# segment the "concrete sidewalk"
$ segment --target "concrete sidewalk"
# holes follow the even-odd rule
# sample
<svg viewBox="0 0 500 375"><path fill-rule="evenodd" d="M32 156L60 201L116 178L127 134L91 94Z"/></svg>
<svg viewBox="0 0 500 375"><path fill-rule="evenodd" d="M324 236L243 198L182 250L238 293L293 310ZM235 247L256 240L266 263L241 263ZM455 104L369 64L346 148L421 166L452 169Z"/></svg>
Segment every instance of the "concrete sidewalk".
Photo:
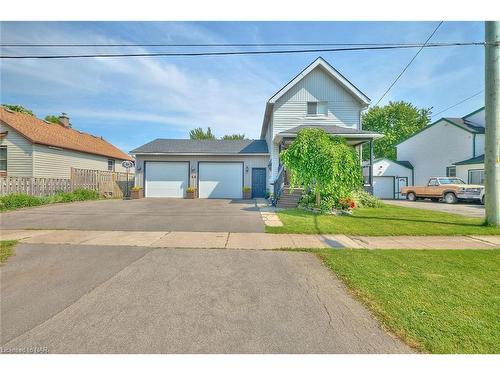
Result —
<svg viewBox="0 0 500 375"><path fill-rule="evenodd" d="M0 235L0 240L18 240L23 243L40 244L61 244L107 246L136 246L160 248L182 248L245 249L266 250L288 248L344 248L367 249L487 249L500 248L500 236L405 236L377 237L334 235L245 233L217 232L162 232L140 231L94 231L72 230L1 230Z"/></svg>

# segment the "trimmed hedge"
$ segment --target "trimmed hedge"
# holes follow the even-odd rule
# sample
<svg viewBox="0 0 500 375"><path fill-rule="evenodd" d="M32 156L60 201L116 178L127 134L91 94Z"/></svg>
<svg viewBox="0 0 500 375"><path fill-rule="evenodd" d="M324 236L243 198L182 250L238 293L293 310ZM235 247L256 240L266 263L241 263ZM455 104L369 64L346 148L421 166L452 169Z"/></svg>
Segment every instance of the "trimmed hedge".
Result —
<svg viewBox="0 0 500 375"><path fill-rule="evenodd" d="M54 203L61 203L77 201L96 200L100 198L98 192L88 189L79 188L71 192L61 192L51 196L39 197L33 196L23 193L14 193L0 197L0 210L4 210L17 209L25 207L31 207Z"/></svg>

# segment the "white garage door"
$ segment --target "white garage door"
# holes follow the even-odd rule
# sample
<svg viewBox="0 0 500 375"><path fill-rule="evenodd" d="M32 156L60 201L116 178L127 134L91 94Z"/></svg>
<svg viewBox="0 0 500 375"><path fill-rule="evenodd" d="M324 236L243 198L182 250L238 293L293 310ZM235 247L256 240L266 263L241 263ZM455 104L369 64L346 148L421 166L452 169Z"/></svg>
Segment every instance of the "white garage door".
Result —
<svg viewBox="0 0 500 375"><path fill-rule="evenodd" d="M373 181L374 185L374 195L379 198L390 199L394 199L394 181L393 177L374 177Z"/></svg>
<svg viewBox="0 0 500 375"><path fill-rule="evenodd" d="M242 197L243 179L243 163L223 163L201 162L199 164L199 198L224 198L241 199Z"/></svg>
<svg viewBox="0 0 500 375"><path fill-rule="evenodd" d="M189 162L145 162L145 197L170 197L183 198L188 185Z"/></svg>

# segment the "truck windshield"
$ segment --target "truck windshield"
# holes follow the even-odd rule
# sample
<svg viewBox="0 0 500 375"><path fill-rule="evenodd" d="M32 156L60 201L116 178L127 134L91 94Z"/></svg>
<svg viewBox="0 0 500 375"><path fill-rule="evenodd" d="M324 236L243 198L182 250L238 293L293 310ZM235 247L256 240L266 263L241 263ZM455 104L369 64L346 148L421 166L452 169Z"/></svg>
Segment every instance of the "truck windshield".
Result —
<svg viewBox="0 0 500 375"><path fill-rule="evenodd" d="M466 183L462 180L458 178L439 178L440 185L441 184L464 184Z"/></svg>

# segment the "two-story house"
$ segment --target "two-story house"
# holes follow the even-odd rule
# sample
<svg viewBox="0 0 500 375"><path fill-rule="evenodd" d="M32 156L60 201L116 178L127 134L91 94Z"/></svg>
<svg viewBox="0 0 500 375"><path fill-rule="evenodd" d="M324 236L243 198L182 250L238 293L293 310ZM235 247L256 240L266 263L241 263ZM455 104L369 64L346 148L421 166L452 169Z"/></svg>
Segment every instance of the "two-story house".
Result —
<svg viewBox="0 0 500 375"><path fill-rule="evenodd" d="M301 129L308 127L315 127L323 129L329 134L345 138L347 143L361 151L361 145L370 143L381 135L361 130L361 112L370 104L370 99L321 57L309 65L267 101L262 126L260 139L236 141L218 140L157 139L130 152L136 157L136 185L144 187L146 197L183 197L188 186L195 188L200 198L242 198L244 187L251 188L252 197L264 197L267 191L279 195L286 182L283 177L284 171L279 158L280 151L287 147Z"/></svg>
<svg viewBox="0 0 500 375"><path fill-rule="evenodd" d="M414 184L421 185L427 183L429 178L435 176L449 176L458 177L466 182L474 184L484 184L484 157L485 135L485 109L483 107L461 118L449 117L442 118L427 126L419 132L397 145L397 159L410 162L414 169Z"/></svg>

